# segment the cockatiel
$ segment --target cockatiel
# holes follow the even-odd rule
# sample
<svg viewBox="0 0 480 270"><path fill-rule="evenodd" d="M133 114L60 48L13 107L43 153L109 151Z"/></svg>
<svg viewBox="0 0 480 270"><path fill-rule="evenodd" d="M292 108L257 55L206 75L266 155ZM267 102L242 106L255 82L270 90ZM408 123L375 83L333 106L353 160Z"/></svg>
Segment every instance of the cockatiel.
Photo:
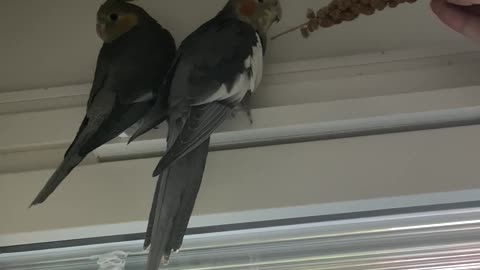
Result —
<svg viewBox="0 0 480 270"><path fill-rule="evenodd" d="M168 92L158 91L175 56L176 46L172 35L160 25L141 8L128 2L132 0L108 0L99 9L97 15L97 34L104 42L98 57L96 70L90 95L87 105L86 115L74 140L64 157L63 161L33 202L31 206L43 203L77 165L91 152L98 147L116 137L143 117L157 100L156 107L159 123L166 119Z"/></svg>
<svg viewBox="0 0 480 270"><path fill-rule="evenodd" d="M166 87L170 89L169 106L169 117L168 150L154 172L154 176L160 175L153 201L145 243L145 247L151 246L147 269L156 270L162 261L166 263L172 251L178 250L182 244L183 239L201 183L208 152L210 136L225 119L230 116L235 108L244 105L244 100L259 86L263 72L263 58L267 43L267 33L274 22L281 20L282 10L279 0L230 0L218 15L203 25L187 37L180 46L166 81ZM133 139L154 127L161 115L152 111L146 118L144 124L132 138Z"/></svg>

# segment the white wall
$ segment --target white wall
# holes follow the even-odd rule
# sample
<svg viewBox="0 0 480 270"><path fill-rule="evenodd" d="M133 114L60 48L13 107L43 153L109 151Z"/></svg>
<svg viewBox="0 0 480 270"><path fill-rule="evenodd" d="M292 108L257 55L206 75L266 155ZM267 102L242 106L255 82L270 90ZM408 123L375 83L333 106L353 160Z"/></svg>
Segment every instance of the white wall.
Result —
<svg viewBox="0 0 480 270"><path fill-rule="evenodd" d="M478 158L480 146L477 142L480 135L480 126L467 127L354 138L214 152L210 154L204 182L199 196L195 214L200 215L347 201L426 193L455 191L480 188ZM0 226L0 234L7 234L146 220L153 192L154 182L149 175L158 158L108 163L79 167L43 206L28 209L29 204L50 174L50 170L0 175L0 215L2 219Z"/></svg>
<svg viewBox="0 0 480 270"><path fill-rule="evenodd" d="M214 214L232 214L254 210L313 205L330 207L329 203L350 202L350 206L339 204L330 213L351 211L358 200L480 189L478 174L479 126L460 127L333 140L290 143L296 139L308 139L338 131L349 131L371 125L398 126L461 119L480 119L480 80L478 76L478 52L457 49L419 50L323 59L269 66L266 79L253 111L255 122L252 127L242 118L228 122L214 139L213 146L228 150L211 152L205 177L195 212L197 218ZM155 184L150 174L162 150L163 132L154 133L127 147L124 140L117 140L97 150L87 163L76 169L44 205L28 210L29 204L50 175L77 128L88 87L83 86L0 94L0 112L0 126L4 128L0 134L0 247L5 239L19 239L17 233L35 233L100 225L110 226L146 221ZM446 193L445 202L468 200L473 198L456 195L454 199ZM123 232L142 232L144 225ZM416 197L407 197L409 205L415 205ZM376 208L389 207L384 199ZM21 243L38 240L27 236ZM255 147L258 143L271 145L263 147ZM51 235L41 240L52 240ZM77 90L83 94L75 95Z"/></svg>

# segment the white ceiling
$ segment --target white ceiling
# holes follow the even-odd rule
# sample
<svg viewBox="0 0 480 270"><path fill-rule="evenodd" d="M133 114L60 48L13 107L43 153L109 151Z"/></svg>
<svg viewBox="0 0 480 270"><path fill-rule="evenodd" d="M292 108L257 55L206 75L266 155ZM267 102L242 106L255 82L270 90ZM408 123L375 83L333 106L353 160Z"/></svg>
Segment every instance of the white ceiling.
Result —
<svg viewBox="0 0 480 270"><path fill-rule="evenodd" d="M95 33L95 13L102 0L77 1L69 0L2 0L1 7L3 13L0 17L0 58L2 62L0 69L0 91L9 91L84 83L91 81L97 52L101 44ZM373 16L363 17L355 21L318 32L310 39L304 40L296 33L291 34L270 44L269 59L273 62L279 62L330 56L349 55L373 51L448 46L465 46L467 41L443 27L431 13L428 7L429 0L421 0L414 4L404 4L397 8L384 11ZM223 5L226 0L180 0L172 1L150 0L141 0L137 2L144 7L163 25L173 31L178 42L201 23L215 14ZM274 28L273 33L303 22L306 7L320 7L327 4L330 0L283 0L285 14L283 22Z"/></svg>

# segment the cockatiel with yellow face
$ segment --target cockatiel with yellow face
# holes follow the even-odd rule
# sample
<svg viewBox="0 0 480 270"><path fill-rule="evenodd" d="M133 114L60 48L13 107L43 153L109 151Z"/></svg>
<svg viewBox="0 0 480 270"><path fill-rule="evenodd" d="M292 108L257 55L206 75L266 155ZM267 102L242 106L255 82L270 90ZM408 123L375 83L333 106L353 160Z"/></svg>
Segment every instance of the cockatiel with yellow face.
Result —
<svg viewBox="0 0 480 270"><path fill-rule="evenodd" d="M204 24L186 38L181 45L165 83L170 90L169 103L169 119L168 150L153 174L159 178L151 211L145 246L150 246L150 253L146 270L157 270L161 262L167 262L171 252L180 248L202 179L208 152L210 136L225 119L230 116L235 108L244 105L247 98L259 85L263 74L263 59L267 43L267 34L273 23L280 20L282 12L279 0L230 0L217 16ZM164 116L153 111L146 117L145 123L134 136L133 139L152 128ZM164 106L157 103L154 108Z"/></svg>
<svg viewBox="0 0 480 270"><path fill-rule="evenodd" d="M63 161L33 202L32 205L43 203L68 175L90 152L114 138L141 119L152 107L157 99L158 123L166 119L168 91L159 90L175 55L176 46L173 38L170 33L155 21L148 13L138 6L131 4L129 0L108 0L100 8L97 14L97 34L104 42L98 57L96 70L90 95L87 105L86 115L74 140L66 153Z"/></svg>

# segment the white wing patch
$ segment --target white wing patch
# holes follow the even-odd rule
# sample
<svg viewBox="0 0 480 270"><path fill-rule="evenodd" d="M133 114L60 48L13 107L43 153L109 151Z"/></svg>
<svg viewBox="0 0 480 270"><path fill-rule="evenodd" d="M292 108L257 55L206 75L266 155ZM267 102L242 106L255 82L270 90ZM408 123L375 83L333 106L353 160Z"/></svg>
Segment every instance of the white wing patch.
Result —
<svg viewBox="0 0 480 270"><path fill-rule="evenodd" d="M256 35L257 39L257 46L254 46L252 50L253 50L253 55L246 60L250 60L250 66L253 74L252 79L253 84L252 84L250 89L253 93L260 84L262 80L263 76L263 49L262 42L260 37L257 33ZM247 61L246 64L247 66Z"/></svg>
<svg viewBox="0 0 480 270"><path fill-rule="evenodd" d="M244 61L245 71L246 72L240 73L229 92L227 88L224 84L211 96L207 99L195 105L199 105L219 101L223 101L225 100L234 104L240 103L246 95L248 91L254 92L261 82L263 75L263 48L260 36L256 33L257 43L252 49L252 54Z"/></svg>

